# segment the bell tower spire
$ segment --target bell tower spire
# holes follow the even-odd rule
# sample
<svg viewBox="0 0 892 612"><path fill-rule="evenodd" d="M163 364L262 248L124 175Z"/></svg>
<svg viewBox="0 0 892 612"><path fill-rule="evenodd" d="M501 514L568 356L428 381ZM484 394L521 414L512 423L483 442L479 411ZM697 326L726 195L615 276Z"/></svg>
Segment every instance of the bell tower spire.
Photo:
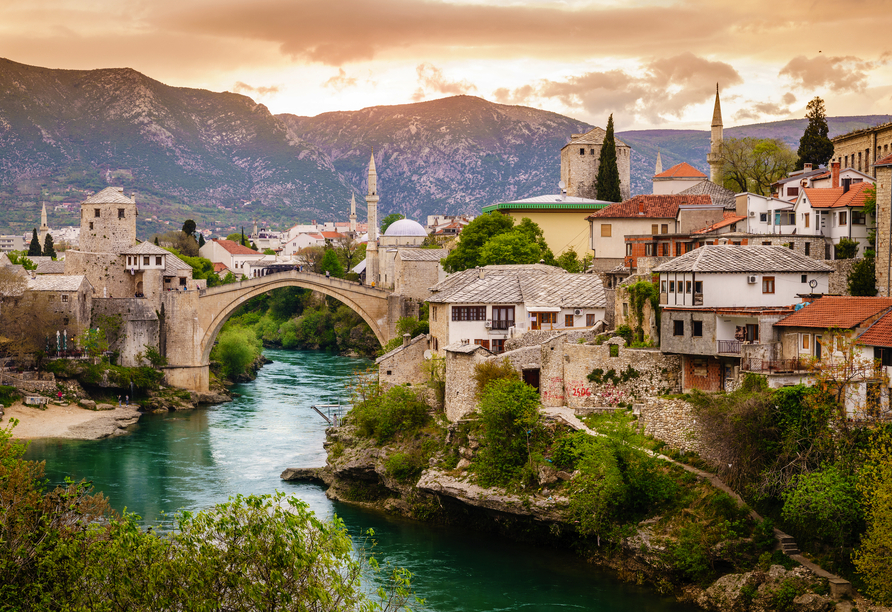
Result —
<svg viewBox="0 0 892 612"><path fill-rule="evenodd" d="M723 162L722 155L723 129L718 84L717 82L714 110L711 127L711 136L710 151L707 157L707 161L710 167L710 181L721 186L723 182Z"/></svg>

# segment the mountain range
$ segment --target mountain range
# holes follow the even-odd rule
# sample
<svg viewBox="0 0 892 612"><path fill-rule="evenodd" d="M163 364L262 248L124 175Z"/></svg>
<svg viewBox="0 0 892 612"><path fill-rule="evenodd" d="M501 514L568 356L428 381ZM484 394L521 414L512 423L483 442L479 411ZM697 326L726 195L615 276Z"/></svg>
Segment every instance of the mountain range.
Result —
<svg viewBox="0 0 892 612"><path fill-rule="evenodd" d="M85 194L115 183L138 193L140 235L177 228L186 217L223 235L256 219L263 226L284 228L300 221L346 219L351 193L356 193L359 217L363 219L367 163L373 149L378 173L379 217L395 211L420 220L433 213L477 213L484 204L556 192L559 175L559 151L572 134L587 131L590 125L555 113L527 107L497 104L476 97L460 96L412 104L372 107L356 111L324 113L315 117L274 114L245 95L168 86L131 69L63 70L33 67L0 58L0 202L0 233L27 231L37 223L41 203L47 203L51 227L78 223L77 205ZM632 193L648 193L657 150L661 151L664 168L683 160L705 171L709 132L688 130L649 130L616 133L633 148ZM775 136L796 147L807 120L803 119L730 128L726 136ZM888 121L888 116L829 117L832 135Z"/></svg>

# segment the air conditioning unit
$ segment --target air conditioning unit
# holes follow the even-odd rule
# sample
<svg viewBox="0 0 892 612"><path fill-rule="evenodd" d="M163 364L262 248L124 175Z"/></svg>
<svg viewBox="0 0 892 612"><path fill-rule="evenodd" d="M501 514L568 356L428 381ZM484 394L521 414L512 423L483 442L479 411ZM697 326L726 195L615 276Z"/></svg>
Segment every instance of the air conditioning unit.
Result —
<svg viewBox="0 0 892 612"><path fill-rule="evenodd" d="M574 315L579 316L582 314L582 310L580 309L575 309L574 311Z"/></svg>
<svg viewBox="0 0 892 612"><path fill-rule="evenodd" d="M755 211L750 211L749 214L750 217L755 217Z"/></svg>
<svg viewBox="0 0 892 612"><path fill-rule="evenodd" d="M756 284L757 282L757 276L753 275L749 275L748 277L747 275L747 282L750 284Z"/></svg>
<svg viewBox="0 0 892 612"><path fill-rule="evenodd" d="M488 320L484 322L484 327L487 329L491 329L492 325L492 321Z"/></svg>

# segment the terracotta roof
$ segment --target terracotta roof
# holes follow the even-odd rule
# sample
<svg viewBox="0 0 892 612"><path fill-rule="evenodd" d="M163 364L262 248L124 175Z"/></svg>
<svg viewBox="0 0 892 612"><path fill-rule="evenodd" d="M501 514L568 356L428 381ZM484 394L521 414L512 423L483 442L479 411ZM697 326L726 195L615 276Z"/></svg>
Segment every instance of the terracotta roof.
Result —
<svg viewBox="0 0 892 612"><path fill-rule="evenodd" d="M889 155L875 162L874 166L887 166L892 165L892 154Z"/></svg>
<svg viewBox="0 0 892 612"><path fill-rule="evenodd" d="M213 264L213 268L215 273L218 273L224 270L228 270L227 266L221 262L216 262L214 263Z"/></svg>
<svg viewBox="0 0 892 612"><path fill-rule="evenodd" d="M863 206L866 197L865 190L872 185L866 182L862 182L853 184L846 193L842 187L834 188L805 188L804 193L813 208L827 208L856 207Z"/></svg>
<svg viewBox="0 0 892 612"><path fill-rule="evenodd" d="M892 312L887 312L866 331L858 339L865 345L873 346L892 347Z"/></svg>
<svg viewBox="0 0 892 612"><path fill-rule="evenodd" d="M256 255L260 255L260 253L247 247L241 245L234 241L225 239L216 239L214 241L231 254L238 255L245 255L249 254Z"/></svg>
<svg viewBox="0 0 892 612"><path fill-rule="evenodd" d="M706 179L707 177L704 173L685 162L681 162L662 172L654 176L653 178L675 178L679 179L684 178L699 178Z"/></svg>
<svg viewBox="0 0 892 612"><path fill-rule="evenodd" d="M774 326L789 327L802 327L826 329L833 327L844 329L850 329L871 323L871 319L883 313L892 307L892 298L839 296L825 296L798 310L793 314L777 322Z"/></svg>
<svg viewBox="0 0 892 612"><path fill-rule="evenodd" d="M342 234L338 232L324 231L322 233L321 231L321 236L327 239L337 239L342 237Z"/></svg>
<svg viewBox="0 0 892 612"><path fill-rule="evenodd" d="M727 210L723 212L724 216L723 220L693 232L695 234L704 234L733 224L746 219L746 217L744 216L737 215L733 212Z"/></svg>
<svg viewBox="0 0 892 612"><path fill-rule="evenodd" d="M751 273L788 272L792 273L809 272L818 272L829 273L833 269L825 264L784 247L778 246L706 245L669 261L654 268L654 272Z"/></svg>
<svg viewBox="0 0 892 612"><path fill-rule="evenodd" d="M691 205L714 205L711 197L707 195L676 195L639 195L619 203L613 204L588 216L587 219L604 218L675 218L680 205L684 204Z"/></svg>

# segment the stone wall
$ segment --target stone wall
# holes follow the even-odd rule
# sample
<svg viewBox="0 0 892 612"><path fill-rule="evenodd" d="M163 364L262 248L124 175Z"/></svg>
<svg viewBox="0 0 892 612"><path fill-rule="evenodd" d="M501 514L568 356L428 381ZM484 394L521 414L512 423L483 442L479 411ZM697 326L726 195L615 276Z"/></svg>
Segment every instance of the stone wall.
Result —
<svg viewBox="0 0 892 612"><path fill-rule="evenodd" d="M422 334L394 350L377 359L376 363L379 367L378 373L379 383L386 388L398 385L413 384L424 384L428 379L422 368L425 361L424 353L428 348L428 339L427 335Z"/></svg>
<svg viewBox="0 0 892 612"><path fill-rule="evenodd" d="M851 272L860 259L846 259L844 260L832 260L823 262L834 268L834 270L829 276L829 293L835 295L849 295L848 286L848 277Z"/></svg>
<svg viewBox="0 0 892 612"><path fill-rule="evenodd" d="M628 287L642 280L651 281L651 274L630 276L617 286L615 292L615 299L614 329L624 324L629 325L634 330L638 324L629 293ZM657 324L655 312L649 301L645 301L642 311L643 317L641 325L644 334L655 346L660 344L660 329Z"/></svg>
<svg viewBox="0 0 892 612"><path fill-rule="evenodd" d="M479 347L471 353L446 351L445 398L445 408L447 419L451 422L455 422L476 409L476 382L474 378L474 368L477 364L485 360L491 353Z"/></svg>
<svg viewBox="0 0 892 612"><path fill-rule="evenodd" d="M584 330L563 331L561 330L533 330L512 338L507 339L505 345L506 351L511 351L522 347L537 346L550 339L561 335L565 337L567 342L571 342L576 343L582 340L586 342L593 341L598 334L589 328Z"/></svg>
<svg viewBox="0 0 892 612"><path fill-rule="evenodd" d="M144 364L137 358L138 353L144 353L147 345L160 349L159 344L160 335L159 318L149 299L132 298L97 298L93 300L93 325L96 325L97 315L113 316L118 315L122 320L122 327L120 337L109 346L110 350L118 351L120 355L119 364L126 367L137 367Z"/></svg>
<svg viewBox="0 0 892 612"><path fill-rule="evenodd" d="M692 451L700 453L702 449L699 439L700 434L696 422L692 406L683 400L654 397L648 397L634 407L638 415L639 431L664 442L671 447L683 451Z"/></svg>
<svg viewBox="0 0 892 612"><path fill-rule="evenodd" d="M572 141L561 150L561 178L567 186L567 195L582 197L585 190L592 185L597 177L602 143L576 143ZM620 195L623 200L630 198L631 170L631 148L617 139L616 144L617 164L620 180ZM584 149L584 154L580 155L580 149Z"/></svg>
<svg viewBox="0 0 892 612"><path fill-rule="evenodd" d="M890 226L890 211L892 211L892 167L880 167L875 169L877 174L876 215L876 280L878 295L885 297L892 296L892 288L890 288L890 277L892 270L892 230Z"/></svg>
<svg viewBox="0 0 892 612"><path fill-rule="evenodd" d="M24 372L17 374L3 372L0 376L0 384L14 387L21 392L32 393L46 393L55 392L57 388L57 383L54 374L50 372Z"/></svg>
<svg viewBox="0 0 892 612"><path fill-rule="evenodd" d="M135 280L126 270L121 257L113 253L94 253L70 250L66 252L65 265L65 275L85 275L93 288L93 297L124 298L133 297L135 293Z"/></svg>
<svg viewBox="0 0 892 612"><path fill-rule="evenodd" d="M541 348L537 345L532 346L528 346L509 351L486 358L490 361L504 361L506 358L510 364L519 372L532 369L541 369Z"/></svg>

